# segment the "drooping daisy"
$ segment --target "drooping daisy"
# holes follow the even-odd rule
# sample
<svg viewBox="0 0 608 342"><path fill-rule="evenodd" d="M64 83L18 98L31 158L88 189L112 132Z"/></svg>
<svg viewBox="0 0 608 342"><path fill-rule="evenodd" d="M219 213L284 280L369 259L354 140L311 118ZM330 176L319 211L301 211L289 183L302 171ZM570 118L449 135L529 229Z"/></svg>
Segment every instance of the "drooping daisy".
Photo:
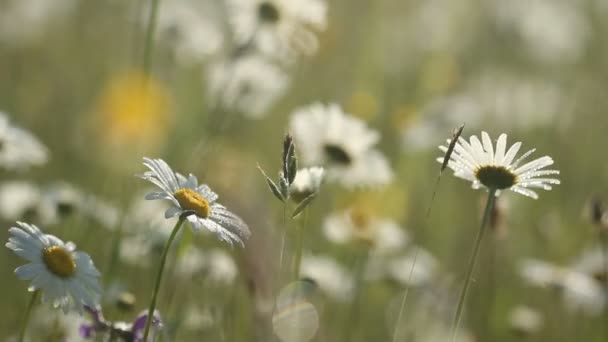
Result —
<svg viewBox="0 0 608 342"><path fill-rule="evenodd" d="M371 248L376 252L380 253L397 251L406 245L409 238L406 232L396 223L389 219L376 216L362 208L354 207L344 211L332 214L324 222L323 227L323 231L328 240L338 244L359 243Z"/></svg>
<svg viewBox="0 0 608 342"><path fill-rule="evenodd" d="M6 114L0 111L0 166L8 170L24 170L31 166L37 166L45 164L48 159L48 152L46 147L35 137L30 133L20 128L11 125Z"/></svg>
<svg viewBox="0 0 608 342"><path fill-rule="evenodd" d="M460 137L448 162L447 166L453 170L455 176L471 181L474 189L484 187L497 190L497 196L501 190L509 189L517 193L536 199L539 195L530 188L540 188L546 190L551 190L553 184L561 184L558 179L544 177L559 174L559 170L542 170L554 163L552 157L544 156L530 161L520 166L521 162L536 150L531 150L514 160L521 146L521 142L514 143L507 151L507 135L503 133L498 138L495 149L489 136L486 132L482 132L480 141L474 134L470 138L470 143ZM449 149L445 145L438 148L445 153ZM438 157L438 162L443 163L445 157Z"/></svg>
<svg viewBox="0 0 608 342"><path fill-rule="evenodd" d="M387 184L392 180L393 174L388 162L383 154L373 148L381 136L377 131L369 129L363 121L342 111L339 105L335 104L326 105L316 103L307 107L296 110L292 115L290 123L290 130L296 142L304 164L311 165L322 165L326 168L328 180L337 181L348 187L365 186L375 186Z"/></svg>
<svg viewBox="0 0 608 342"><path fill-rule="evenodd" d="M300 267L300 276L305 279L312 280L322 291L333 299L339 301L348 301L353 298L355 287L354 278L344 266L340 264L334 259L328 256L316 255L304 255Z"/></svg>
<svg viewBox="0 0 608 342"><path fill-rule="evenodd" d="M43 302L50 301L56 307L61 307L65 313L72 308L81 311L84 305L93 306L98 305L101 289L98 280L100 274L95 267L90 257L86 253L75 250L75 245L70 242L66 243L54 236L42 233L37 226L17 221L18 227L9 228L10 237L6 247L12 250L18 255L28 260L28 264L19 267L15 270L16 276L23 280L31 280L30 291L41 290Z"/></svg>
<svg viewBox="0 0 608 342"><path fill-rule="evenodd" d="M258 55L249 55L234 59L227 59L210 64L208 78L210 98L215 99L218 105L223 108L235 110L252 119L261 119L268 113L268 109L283 95L289 84L289 78L283 70Z"/></svg>
<svg viewBox="0 0 608 342"><path fill-rule="evenodd" d="M297 204L309 196L319 191L325 172L324 168L320 167L311 167L297 170L295 178L293 182L290 186L290 196Z"/></svg>
<svg viewBox="0 0 608 342"><path fill-rule="evenodd" d="M563 267L539 260L531 259L526 259L521 263L519 272L524 280L531 285L548 288L554 288L560 290L567 309L578 312L579 311L593 315L600 314L606 305L605 301L608 294L604 293L601 283L594 278L573 268Z"/></svg>
<svg viewBox="0 0 608 342"><path fill-rule="evenodd" d="M221 240L230 244L237 243L244 247L243 241L249 238L250 234L249 228L241 218L228 210L222 205L216 202L219 196L206 185L199 185L196 177L191 174L187 177L173 171L166 162L161 159L144 158L144 165L150 170L139 176L143 179L147 180L158 186L162 190L148 193L145 198L149 200L168 199L174 204L165 211L166 218L184 215L196 232L204 227L216 235Z"/></svg>
<svg viewBox="0 0 608 342"><path fill-rule="evenodd" d="M221 47L223 43L223 38L220 24L214 19L222 17L217 4L211 1L174 0L164 3L158 17L158 38L166 42L174 48L176 56L178 60L186 63L197 62L218 51ZM146 20L144 24L147 24L148 16L144 16Z"/></svg>
<svg viewBox="0 0 608 342"><path fill-rule="evenodd" d="M259 50L266 54L292 60L300 53L310 55L315 53L318 48L318 41L313 31L322 31L326 26L326 19L327 5L324 0L229 0L227 4L228 10L236 41L242 45L254 44Z"/></svg>

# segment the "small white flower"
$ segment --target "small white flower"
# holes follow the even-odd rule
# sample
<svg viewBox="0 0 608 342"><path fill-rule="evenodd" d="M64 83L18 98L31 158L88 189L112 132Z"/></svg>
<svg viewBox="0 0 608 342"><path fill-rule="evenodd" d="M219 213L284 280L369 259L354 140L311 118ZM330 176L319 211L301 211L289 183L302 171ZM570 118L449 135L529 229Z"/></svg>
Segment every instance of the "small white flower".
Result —
<svg viewBox="0 0 608 342"><path fill-rule="evenodd" d="M289 83L289 78L283 70L257 55L249 55L234 59L227 59L211 64L209 68L208 81L209 97L217 102L221 107L235 110L252 119L260 119L267 115L269 109L285 92Z"/></svg>
<svg viewBox="0 0 608 342"><path fill-rule="evenodd" d="M15 221L29 216L35 213L41 200L41 190L33 184L22 181L3 182L0 186L0 214L5 220Z"/></svg>
<svg viewBox="0 0 608 342"><path fill-rule="evenodd" d="M33 166L37 166L45 164L48 160L48 152L45 146L35 137L30 133L20 128L11 125L6 114L0 111L0 166L9 170L23 170Z"/></svg>
<svg viewBox="0 0 608 342"><path fill-rule="evenodd" d="M408 285L417 286L425 284L431 281L436 276L438 268L438 262L432 254L421 247L414 247L408 254L392 259L388 264L388 271L390 276L401 284Z"/></svg>
<svg viewBox="0 0 608 342"><path fill-rule="evenodd" d="M212 2L206 1L178 0L164 2L158 16L158 34L159 38L166 41L175 47L177 58L181 61L187 62L200 60L218 51L221 47L223 43L223 39L219 23L215 23L214 19L220 16L219 12ZM145 15L146 24L148 19Z"/></svg>
<svg viewBox="0 0 608 342"><path fill-rule="evenodd" d="M144 197L149 200L166 199L171 201L173 205L166 210L165 219L184 215L195 231L205 228L212 232L221 240L230 244L237 243L244 247L243 240L249 239L250 230L243 220L220 204L216 202L219 196L206 185L199 185L196 177L191 174L187 177L173 171L166 162L161 159L154 159L144 158L144 165L150 170L139 176L143 179L147 180L159 187L161 191L150 192Z"/></svg>
<svg viewBox="0 0 608 342"><path fill-rule="evenodd" d="M531 334L539 331L543 324L543 318L541 314L537 311L527 306L518 306L513 309L509 315L509 322L512 329L519 333L526 334Z"/></svg>
<svg viewBox="0 0 608 342"><path fill-rule="evenodd" d="M99 302L101 290L98 280L100 274L95 267L90 257L86 253L74 250L76 246L72 242L65 243L55 236L42 233L38 227L25 223L17 222L20 228L14 227L9 229L10 237L6 247L12 250L18 255L30 262L15 269L16 276L23 280L31 280L29 291L41 290L43 301L51 301L55 307L60 307L66 312L72 308L82 311L84 304L94 308Z"/></svg>
<svg viewBox="0 0 608 342"><path fill-rule="evenodd" d="M267 55L276 56L291 61L300 53L310 55L315 53L318 48L317 38L312 30L321 31L326 27L326 19L327 5L324 0L229 0L227 4L229 15L229 19L233 27L236 42L244 46L251 44Z"/></svg>
<svg viewBox="0 0 608 342"><path fill-rule="evenodd" d="M300 271L300 276L313 281L325 293L332 298L339 301L348 301L353 297L355 284L352 276L345 267L336 262L333 258L317 255L304 255L301 262Z"/></svg>
<svg viewBox="0 0 608 342"><path fill-rule="evenodd" d="M328 240L338 244L357 243L361 243L372 248L375 252L392 252L397 251L406 245L409 239L407 233L396 223L389 219L377 217L361 208L351 208L341 212L335 213L326 218L323 224L323 231Z"/></svg>
<svg viewBox="0 0 608 342"><path fill-rule="evenodd" d="M320 167L311 167L297 170L295 178L293 182L290 186L290 196L298 203L305 199L309 196L319 191L325 172L324 168Z"/></svg>
<svg viewBox="0 0 608 342"><path fill-rule="evenodd" d="M543 261L531 259L528 259L523 261L520 267L521 276L531 285L542 287L550 287L558 289L562 291L566 307L570 310L576 311L580 310L586 313L593 314L597 314L601 313L604 307L606 294L604 294L601 284L593 278L571 268L560 267Z"/></svg>
<svg viewBox="0 0 608 342"><path fill-rule="evenodd" d="M487 132L482 132L482 142L474 134L470 138L470 143L460 136L456 143L447 165L453 170L455 176L472 182L472 188L477 189L483 187L496 189L498 195L501 190L508 189L520 194L536 199L539 195L530 188L540 188L546 190L551 190L553 184L561 184L558 179L544 177L544 176L560 174L558 170L541 170L553 164L553 159L547 155L518 166L522 161L536 150L530 150L514 161L521 146L521 142L514 143L507 151L507 135L503 133L499 137L494 151L493 144ZM438 148L445 153L449 149L445 145ZM438 157L437 161L442 164L445 157Z"/></svg>
<svg viewBox="0 0 608 342"><path fill-rule="evenodd" d="M377 131L369 129L363 121L351 115L345 114L337 104L324 105L316 103L307 107L296 110L292 115L290 123L290 130L296 142L304 164L311 165L322 165L326 168L328 180L337 181L348 187L385 185L392 180L393 173L384 155L373 148L381 136Z"/></svg>
<svg viewBox="0 0 608 342"><path fill-rule="evenodd" d="M176 271L183 276L194 276L197 274L203 274L207 282L223 285L228 285L232 284L238 273L237 267L232 257L226 252L219 249L214 249L204 252L197 247L191 246L178 260Z"/></svg>
<svg viewBox="0 0 608 342"><path fill-rule="evenodd" d="M572 266L577 271L592 277L601 282L608 280L608 272L604 252L601 248L596 248L594 249L586 250Z"/></svg>

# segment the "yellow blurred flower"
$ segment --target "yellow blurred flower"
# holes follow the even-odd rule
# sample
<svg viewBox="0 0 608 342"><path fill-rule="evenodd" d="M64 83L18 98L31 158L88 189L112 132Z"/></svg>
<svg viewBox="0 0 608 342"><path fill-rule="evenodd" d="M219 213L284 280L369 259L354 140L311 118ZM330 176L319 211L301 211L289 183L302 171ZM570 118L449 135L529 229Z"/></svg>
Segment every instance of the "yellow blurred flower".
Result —
<svg viewBox="0 0 608 342"><path fill-rule="evenodd" d="M112 145L127 146L138 148L154 147L161 143L172 120L171 97L165 86L153 78L138 71L127 71L112 78L100 94L96 111L98 122L97 128L104 142Z"/></svg>

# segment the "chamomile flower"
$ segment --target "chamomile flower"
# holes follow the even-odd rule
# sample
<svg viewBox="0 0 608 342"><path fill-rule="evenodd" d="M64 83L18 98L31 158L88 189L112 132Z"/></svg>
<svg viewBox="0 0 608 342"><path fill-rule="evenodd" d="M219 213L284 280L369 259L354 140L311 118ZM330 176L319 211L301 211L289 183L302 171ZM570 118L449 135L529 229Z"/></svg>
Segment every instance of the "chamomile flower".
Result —
<svg viewBox="0 0 608 342"><path fill-rule="evenodd" d="M21 222L17 222L18 227L9 228L10 237L6 247L12 250L18 255L28 260L28 264L18 267L15 271L17 277L23 280L31 280L29 291L41 290L43 301L51 301L55 307L61 307L65 313L72 308L82 311L83 305L94 306L98 304L101 290L98 280L100 274L95 267L90 257L86 253L75 250L75 245L70 242L66 243L52 235L44 234L37 226Z"/></svg>
<svg viewBox="0 0 608 342"><path fill-rule="evenodd" d="M551 190L553 184L561 184L558 179L544 177L559 174L559 170L542 170L554 163L552 157L544 156L530 161L520 166L521 162L535 151L535 149L530 150L515 160L517 154L521 146L521 142L514 143L507 151L507 135L503 133L498 138L495 149L489 136L486 132L482 132L481 141L474 135L470 137L470 143L461 137L456 143L447 165L453 170L455 176L472 182L472 188L477 189L482 187L497 190L497 196L501 190L509 189L517 193L536 199L538 195L532 188L540 188L546 190ZM440 150L445 153L449 148L445 146L439 146ZM445 157L439 157L436 161L443 163Z"/></svg>
<svg viewBox="0 0 608 342"><path fill-rule="evenodd" d="M289 78L283 70L258 55L249 55L234 59L227 59L210 64L208 78L210 98L216 99L218 105L224 108L235 110L252 119L261 119L268 113L268 109L283 95L289 84Z"/></svg>
<svg viewBox="0 0 608 342"><path fill-rule="evenodd" d="M346 268L331 257L319 255L304 255L300 267L300 274L301 278L312 280L324 293L333 299L342 302L349 301L354 296L355 284L353 276Z"/></svg>
<svg viewBox="0 0 608 342"><path fill-rule="evenodd" d="M520 266L520 273L522 277L528 284L540 287L547 287L556 289L561 292L566 308L573 311L581 311L592 315L601 313L605 305L606 296L600 283L594 278L573 268L563 267L539 260L531 259L525 259Z"/></svg>
<svg viewBox="0 0 608 342"><path fill-rule="evenodd" d="M325 171L323 167L311 167L297 170L295 178L293 182L290 186L290 196L298 203L305 199L309 196L319 191L322 182L325 174Z"/></svg>
<svg viewBox="0 0 608 342"><path fill-rule="evenodd" d="M20 128L11 125L6 114L0 111L0 166L8 170L21 170L29 168L31 166L37 166L45 164L48 159L48 152L46 147L35 137L30 133Z"/></svg>
<svg viewBox="0 0 608 342"><path fill-rule="evenodd" d="M228 4L229 19L233 27L236 41L242 45L254 44L263 53L292 60L300 53L311 55L318 50L318 40L313 31L322 31L327 25L326 19L327 5L324 0L229 0Z"/></svg>
<svg viewBox="0 0 608 342"><path fill-rule="evenodd" d="M147 180L158 186L162 190L148 193L145 198L149 200L166 199L171 201L173 205L165 211L165 219L184 215L196 232L204 227L213 233L221 240L231 244L236 243L244 246L244 242L250 235L249 228L242 219L217 202L218 196L206 185L199 185L196 177L191 174L187 177L173 171L166 162L161 159L144 158L144 165L150 170L139 176L143 179Z"/></svg>
<svg viewBox="0 0 608 342"><path fill-rule="evenodd" d="M348 187L385 185L392 180L393 174L386 158L382 153L373 148L380 138L379 132L368 128L362 120L343 112L339 105L335 104L325 105L316 103L310 106L296 110L292 116L290 124L290 130L296 142L304 164L313 165L323 165L327 172L327 178L332 181L337 181Z"/></svg>
<svg viewBox="0 0 608 342"><path fill-rule="evenodd" d="M398 250L406 245L409 239L407 233L396 223L389 219L378 217L362 208L354 207L341 212L335 213L331 215L324 221L323 228L324 233L328 240L338 244L355 243L360 243L373 249L377 252L390 252Z"/></svg>

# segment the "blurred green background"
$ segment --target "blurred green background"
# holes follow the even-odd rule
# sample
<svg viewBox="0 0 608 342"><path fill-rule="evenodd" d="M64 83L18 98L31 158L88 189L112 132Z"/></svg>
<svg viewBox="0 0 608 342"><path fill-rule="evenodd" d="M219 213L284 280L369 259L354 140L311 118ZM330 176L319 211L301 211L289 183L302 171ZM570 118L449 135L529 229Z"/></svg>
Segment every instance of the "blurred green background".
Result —
<svg viewBox="0 0 608 342"><path fill-rule="evenodd" d="M0 106L13 124L33 132L49 149L50 163L21 172L1 171L2 182L27 181L41 187L62 180L117 207L119 220L111 229L79 211L62 216L60 221L42 229L72 242L92 256L107 288L119 288L136 295L135 307L122 311L108 294L102 302L107 319L128 321L147 306L159 256L158 249L144 256L151 264L145 268L123 263L117 251L124 236L133 201L150 187L133 175L144 171L142 156L164 158L176 171L194 174L220 194L220 201L243 218L253 231L245 249L231 249L208 235L185 232L176 250L221 248L232 255L239 273L229 286L215 284L200 274L179 275L174 271L180 252L170 261L158 304L166 322L164 341L278 341L272 330L273 302L285 280L276 282L282 232L304 223L304 251L333 257L353 274L365 247L334 245L324 237L322 227L326 216L355 203L376 215L394 220L410 235L411 243L425 247L439 263L431 282L411 287L402 320L401 341L446 341L446 335L428 336L428 330L448 330L485 200L484 192L471 190L468 184L444 172L428 219L426 215L439 171L437 146L450 136L452 128L466 122L464 137L486 131L494 138L507 132L510 142L523 141L523 149L538 148L534 156L552 155L563 183L534 201L509 192L500 197L500 230L494 230L484 241L463 324L473 341L607 341L608 305L595 312L564 306L565 285L529 287L518 269L523 259L536 258L564 267L554 272L571 272L584 253L599 246L599 228L588 219L589 200L592 196L607 197L608 172L606 165L608 86L607 4L600 0L466 1L327 0L327 28L315 33L320 44L317 53L287 63L269 58L289 80L283 92L264 109L262 118L251 118L228 106L215 106L217 99L209 92L210 68L230 56L229 36L223 36L219 49L187 56L179 55L182 18L166 28L159 19L152 57L151 81L141 71L149 1L1 0L0 7ZM316 101L337 103L382 134L378 148L386 155L395 174L393 181L385 187L352 190L327 182L306 213L306 219L282 224L283 207L268 190L256 167L258 163L272 176L279 170L283 136L287 131L291 112ZM342 341L350 330L350 341L386 341L392 339L396 314L406 285L384 277L362 281L354 300L338 301L322 293L313 301L320 318L319 329L311 341ZM4 248L1 259L0 339L15 335L28 300L27 285L12 274L23 261ZM176 1L187 13L203 13L195 20L218 25L220 34L227 24L225 4L220 0L183 1L161 0L160 15ZM525 304L542 316L542 327L524 332L511 323L513 309ZM200 320L188 325L189 305L197 308ZM592 273L588 279L601 288L608 277ZM54 340L41 328L31 341ZM141 82L153 82L151 94L141 94ZM1 218L8 230L15 218ZM50 321L60 311L42 315ZM203 35L200 44L214 42Z"/></svg>

